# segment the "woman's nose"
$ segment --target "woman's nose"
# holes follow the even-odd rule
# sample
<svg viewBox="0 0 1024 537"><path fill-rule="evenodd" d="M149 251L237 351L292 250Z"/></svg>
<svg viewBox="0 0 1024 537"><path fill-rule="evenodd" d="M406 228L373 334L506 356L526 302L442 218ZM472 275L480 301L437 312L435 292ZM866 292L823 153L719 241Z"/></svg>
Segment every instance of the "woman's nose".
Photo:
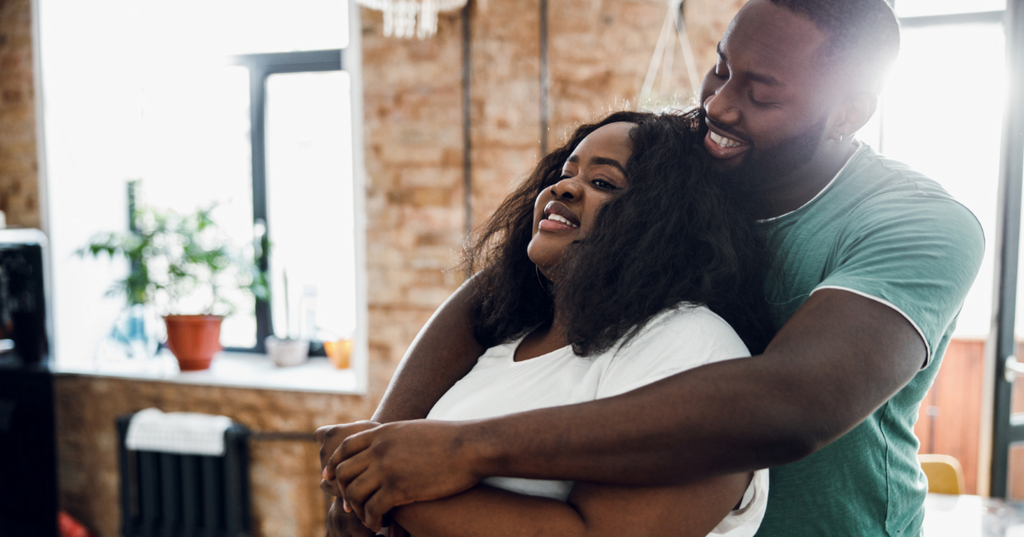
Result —
<svg viewBox="0 0 1024 537"><path fill-rule="evenodd" d="M578 200L582 198L583 190L578 181L574 178L567 178L561 180L552 186L551 189L552 194L557 198L565 200Z"/></svg>

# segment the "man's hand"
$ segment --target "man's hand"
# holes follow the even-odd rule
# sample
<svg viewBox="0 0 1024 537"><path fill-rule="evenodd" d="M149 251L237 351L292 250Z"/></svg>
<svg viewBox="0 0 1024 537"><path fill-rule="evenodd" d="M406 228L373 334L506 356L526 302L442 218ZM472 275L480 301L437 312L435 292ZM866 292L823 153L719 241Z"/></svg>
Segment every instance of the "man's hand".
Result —
<svg viewBox="0 0 1024 537"><path fill-rule="evenodd" d="M318 428L314 434L314 441L321 446L319 452L321 471L324 472L328 461L346 438L356 433L377 427L378 423L366 420L347 424L331 425ZM330 479L324 478L321 483L321 488L325 494L339 498L343 495L341 490L333 479L333 465Z"/></svg>
<svg viewBox="0 0 1024 537"><path fill-rule="evenodd" d="M376 533L365 526L354 513L346 512L343 508L341 498L336 498L328 512L327 528L326 537L373 537Z"/></svg>
<svg viewBox="0 0 1024 537"><path fill-rule="evenodd" d="M395 506L447 497L471 488L480 480L473 470L474 453L464 437L462 428L456 423L430 420L416 420L387 424L349 436L327 463L324 475L327 480L336 479L346 501L367 527L380 529L382 516Z"/></svg>

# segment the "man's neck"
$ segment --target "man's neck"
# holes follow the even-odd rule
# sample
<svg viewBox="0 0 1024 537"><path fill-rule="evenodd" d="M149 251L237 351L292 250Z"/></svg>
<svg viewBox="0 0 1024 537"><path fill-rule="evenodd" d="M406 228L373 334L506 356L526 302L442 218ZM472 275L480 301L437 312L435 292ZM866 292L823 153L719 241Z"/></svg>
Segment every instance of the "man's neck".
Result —
<svg viewBox="0 0 1024 537"><path fill-rule="evenodd" d="M816 197L836 176L859 146L851 139L839 143L827 142L819 149L811 160L790 174L773 181L761 192L755 193L764 201L760 217L764 219L777 217L798 209Z"/></svg>

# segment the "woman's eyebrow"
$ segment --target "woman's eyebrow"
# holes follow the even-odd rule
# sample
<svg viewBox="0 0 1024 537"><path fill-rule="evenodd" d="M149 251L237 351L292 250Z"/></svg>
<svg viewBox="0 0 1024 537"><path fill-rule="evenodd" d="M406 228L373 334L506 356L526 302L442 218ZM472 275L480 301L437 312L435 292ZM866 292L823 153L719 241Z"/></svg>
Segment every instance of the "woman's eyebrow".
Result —
<svg viewBox="0 0 1024 537"><path fill-rule="evenodd" d="M593 157L590 162L595 165L609 165L617 169L624 175L627 175L623 165L616 160L610 158L604 157Z"/></svg>
<svg viewBox="0 0 1024 537"><path fill-rule="evenodd" d="M594 157L590 159L590 164L595 165L609 165L614 167L620 171L623 175L627 175L623 165L616 160L605 157ZM566 162L578 165L580 164L580 159L579 155L572 155Z"/></svg>

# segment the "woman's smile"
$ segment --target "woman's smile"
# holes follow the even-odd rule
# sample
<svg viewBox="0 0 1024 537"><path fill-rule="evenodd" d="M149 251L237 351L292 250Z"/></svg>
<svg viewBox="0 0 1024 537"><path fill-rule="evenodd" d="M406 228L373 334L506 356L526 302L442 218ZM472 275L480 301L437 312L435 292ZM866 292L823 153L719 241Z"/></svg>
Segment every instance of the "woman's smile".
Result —
<svg viewBox="0 0 1024 537"><path fill-rule="evenodd" d="M561 176L557 182L541 190L535 201L533 237L527 248L528 256L546 277L553 280L555 267L559 264L564 251L571 244L584 239L593 227L601 205L618 196L627 186L625 167L632 153L632 144L629 134L636 124L624 122L618 122L605 125L595 130L582 140L563 165Z"/></svg>
<svg viewBox="0 0 1024 537"><path fill-rule="evenodd" d="M538 227L539 231L560 232L572 230L579 228L580 222L578 217L564 204L558 201L552 200L544 208L544 216L546 217L539 222Z"/></svg>

